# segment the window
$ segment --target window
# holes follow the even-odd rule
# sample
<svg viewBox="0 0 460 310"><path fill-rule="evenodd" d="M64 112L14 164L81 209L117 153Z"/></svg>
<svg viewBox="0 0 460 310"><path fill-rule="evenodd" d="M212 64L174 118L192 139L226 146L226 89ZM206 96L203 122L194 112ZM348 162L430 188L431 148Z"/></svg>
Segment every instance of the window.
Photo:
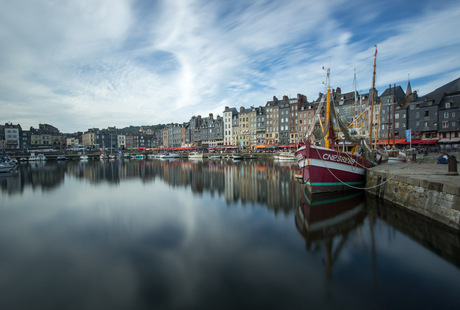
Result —
<svg viewBox="0 0 460 310"><path fill-rule="evenodd" d="M448 128L449 126L449 125L448 121L443 121L442 124L442 128Z"/></svg>
<svg viewBox="0 0 460 310"><path fill-rule="evenodd" d="M450 108L451 104L450 102L446 102L445 106L446 108Z"/></svg>
<svg viewBox="0 0 460 310"><path fill-rule="evenodd" d="M456 117L455 116L455 112L452 112L452 118Z"/></svg>
<svg viewBox="0 0 460 310"><path fill-rule="evenodd" d="M418 112L416 112L416 118L419 118L420 117L420 113Z"/></svg>
<svg viewBox="0 0 460 310"><path fill-rule="evenodd" d="M424 115L425 117L429 117L429 111L425 111Z"/></svg>
<svg viewBox="0 0 460 310"><path fill-rule="evenodd" d="M427 121L424 122L424 127L429 127L429 122Z"/></svg>

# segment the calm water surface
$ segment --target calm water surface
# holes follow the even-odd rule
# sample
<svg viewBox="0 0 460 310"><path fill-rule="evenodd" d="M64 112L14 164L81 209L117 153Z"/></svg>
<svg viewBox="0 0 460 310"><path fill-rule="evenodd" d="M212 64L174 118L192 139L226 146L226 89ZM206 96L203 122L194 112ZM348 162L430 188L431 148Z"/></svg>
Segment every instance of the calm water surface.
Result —
<svg viewBox="0 0 460 310"><path fill-rule="evenodd" d="M360 193L351 193L344 197L319 196L312 199L304 194L303 187L294 180L295 165L270 162L241 161L130 161L51 162L21 166L17 174L12 176L0 176L0 309L7 309L274 309L402 309L413 308L460 309L460 235L414 214Z"/></svg>

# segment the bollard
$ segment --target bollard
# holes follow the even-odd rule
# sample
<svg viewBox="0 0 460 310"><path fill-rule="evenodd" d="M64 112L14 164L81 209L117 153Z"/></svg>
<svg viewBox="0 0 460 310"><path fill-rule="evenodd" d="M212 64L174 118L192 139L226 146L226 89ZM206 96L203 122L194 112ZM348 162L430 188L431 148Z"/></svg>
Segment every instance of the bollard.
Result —
<svg viewBox="0 0 460 310"><path fill-rule="evenodd" d="M455 156L454 155L450 155L449 157L448 155L447 165L448 163L448 175L458 175L457 165L457 161Z"/></svg>

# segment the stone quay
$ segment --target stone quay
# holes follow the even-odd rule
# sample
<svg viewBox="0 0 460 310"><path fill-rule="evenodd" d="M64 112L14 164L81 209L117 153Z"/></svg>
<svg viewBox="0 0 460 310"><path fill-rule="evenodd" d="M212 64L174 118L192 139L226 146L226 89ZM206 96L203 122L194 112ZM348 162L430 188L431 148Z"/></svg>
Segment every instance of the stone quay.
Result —
<svg viewBox="0 0 460 310"><path fill-rule="evenodd" d="M458 162L460 159L460 152L450 154L456 156L457 164L437 164L437 154L429 155L418 154L414 161L413 159L405 163L387 163L368 169L366 177L366 190L379 198L387 200L405 208L426 216L434 220L460 231L460 176L458 173Z"/></svg>

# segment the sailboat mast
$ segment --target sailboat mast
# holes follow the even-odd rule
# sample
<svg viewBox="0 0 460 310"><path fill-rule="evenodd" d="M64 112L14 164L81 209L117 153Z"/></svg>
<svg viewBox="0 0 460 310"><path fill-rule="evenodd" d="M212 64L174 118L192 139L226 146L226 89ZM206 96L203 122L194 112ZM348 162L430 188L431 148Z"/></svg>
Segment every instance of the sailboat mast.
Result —
<svg viewBox="0 0 460 310"><path fill-rule="evenodd" d="M330 117L330 68L327 68L327 74L326 83L325 81L327 91L326 100L326 111L325 122L328 127L326 130L327 130L326 136L324 137L325 145L326 148L330 148L330 144L329 137L330 130L329 129L331 120Z"/></svg>
<svg viewBox="0 0 460 310"><path fill-rule="evenodd" d="M353 105L352 112L353 122L355 119L356 113L357 99L356 82L356 69L354 69L354 100Z"/></svg>
<svg viewBox="0 0 460 310"><path fill-rule="evenodd" d="M378 45L374 45L375 47L374 63L373 70L372 90L371 101L370 110L371 108L370 115L370 123L369 138L369 142L372 146L372 142L373 124L373 110L374 100L375 84L376 66L377 46ZM374 150L375 148L375 143L374 145Z"/></svg>

